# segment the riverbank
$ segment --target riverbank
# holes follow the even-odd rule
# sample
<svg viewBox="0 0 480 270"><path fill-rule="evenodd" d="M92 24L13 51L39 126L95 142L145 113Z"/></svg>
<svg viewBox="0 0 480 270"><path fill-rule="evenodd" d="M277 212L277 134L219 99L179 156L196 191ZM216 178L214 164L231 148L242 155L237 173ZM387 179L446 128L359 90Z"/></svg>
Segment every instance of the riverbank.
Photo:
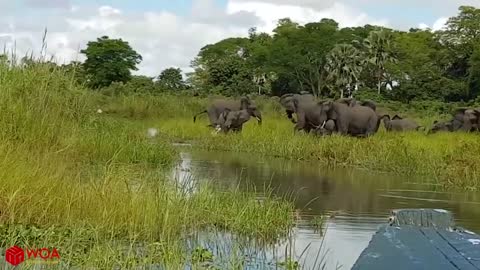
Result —
<svg viewBox="0 0 480 270"><path fill-rule="evenodd" d="M351 166L371 170L395 173L401 175L415 175L424 177L426 181L441 185L447 188L456 188L477 191L480 187L480 169L475 165L480 153L480 141L477 134L453 133L443 133L428 135L424 132L386 133L382 125L378 133L372 137L363 139L335 136L320 138L308 135L293 135L293 126L284 115L281 107L275 99L258 98L257 102L262 111L264 122L259 127L254 120L247 123L242 134L215 135L205 126L209 123L205 115L194 124L191 117L196 113L205 109L210 99L166 95L154 98L155 102L149 101L142 97L133 97L117 98L109 104L112 115L126 117L139 117L145 124L159 129L162 135L172 141L190 141L196 147L209 150L215 150L241 152L299 160L318 161L319 165L334 166ZM428 129L434 120L448 118L448 114L442 114L428 107L421 111L410 111L403 107L401 112L393 110L394 104L379 106L379 111L392 114L399 113L403 116L412 117ZM455 107L455 103L438 107L451 107ZM134 99L143 100L135 105Z"/></svg>
<svg viewBox="0 0 480 270"><path fill-rule="evenodd" d="M365 169L395 173L405 175L422 175L433 182L443 185L448 188L461 188L471 190L477 190L480 186L480 172L476 164L480 150L480 142L476 134L447 133L430 135L426 135L420 132L412 132L401 134L394 134L381 131L373 137L363 139L335 136L320 138L309 135L294 135L292 125L287 119L279 118L265 118L262 125L258 126L253 122L247 124L242 134L212 135L204 122L193 124L190 119L161 121L158 125L161 131L171 136L172 140L192 141L195 146L203 149L241 152L299 160L318 161L320 165L335 166L352 166Z"/></svg>
<svg viewBox="0 0 480 270"><path fill-rule="evenodd" d="M27 68L0 66L0 177L2 184L0 191L0 224L1 248L7 248L14 245L24 248L56 248L60 254L59 268L81 267L116 268L132 268L149 265L162 265L170 269L182 268L186 263L194 263L191 252L184 243L192 235L211 230L256 238L271 242L286 235L294 223L292 203L264 193L260 204L254 191L242 192L238 190L219 191L208 184L198 184L193 191L187 192L169 178L168 172L178 158L178 153L164 137L148 138L145 130L132 120L116 119L97 113L97 105L101 97L75 84L73 78L47 65L35 64Z"/></svg>

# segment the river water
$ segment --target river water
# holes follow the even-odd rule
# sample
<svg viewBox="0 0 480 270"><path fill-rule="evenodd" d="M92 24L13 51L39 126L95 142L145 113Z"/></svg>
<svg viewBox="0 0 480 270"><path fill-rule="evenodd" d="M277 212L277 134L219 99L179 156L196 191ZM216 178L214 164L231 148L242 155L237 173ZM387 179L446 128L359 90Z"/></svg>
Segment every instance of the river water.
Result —
<svg viewBox="0 0 480 270"><path fill-rule="evenodd" d="M225 152L210 152L194 150L187 147L181 147L181 159L173 172L175 179L190 179L187 181L214 181L216 186L226 189L230 188L251 189L252 185L260 192L267 185L280 195L288 195L295 200L296 209L301 210L302 221L294 230L293 237L294 243L289 242L278 245L274 251L282 255L287 248L295 253L304 269L318 268L317 255L321 253L327 269L350 269L367 245L379 226L387 222L390 210L401 208L439 208L452 211L458 225L480 234L480 193L459 191L445 192L438 186L420 178L404 177L355 169L326 169L314 163L308 162L289 161L281 159L258 157L254 155ZM323 236L310 225L309 218L318 215L328 215Z"/></svg>

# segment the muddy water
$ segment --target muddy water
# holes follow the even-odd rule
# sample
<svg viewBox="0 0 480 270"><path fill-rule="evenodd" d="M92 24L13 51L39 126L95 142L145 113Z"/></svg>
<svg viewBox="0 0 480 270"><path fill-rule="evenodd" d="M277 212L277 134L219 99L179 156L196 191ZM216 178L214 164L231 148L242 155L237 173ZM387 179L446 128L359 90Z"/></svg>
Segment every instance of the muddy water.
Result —
<svg viewBox="0 0 480 270"><path fill-rule="evenodd" d="M204 152L182 147L181 160L173 172L177 179L185 179L185 186L190 181L213 180L221 188L230 188L251 189L253 184L259 192L266 186L273 188L277 194L291 196L295 201L296 207L302 211L302 221L294 231L293 240L276 246L274 253L285 254L285 248L293 251L304 269L318 268L317 254L321 253L326 263L326 269L350 269L379 226L386 222L391 209L406 208L440 208L450 210L454 213L457 224L480 234L480 193L456 192L444 192L438 186L420 178L404 177L353 169L325 169L314 163L290 161L270 158L260 158L253 155L224 152ZM321 214L329 216L324 237L311 226L310 217Z"/></svg>

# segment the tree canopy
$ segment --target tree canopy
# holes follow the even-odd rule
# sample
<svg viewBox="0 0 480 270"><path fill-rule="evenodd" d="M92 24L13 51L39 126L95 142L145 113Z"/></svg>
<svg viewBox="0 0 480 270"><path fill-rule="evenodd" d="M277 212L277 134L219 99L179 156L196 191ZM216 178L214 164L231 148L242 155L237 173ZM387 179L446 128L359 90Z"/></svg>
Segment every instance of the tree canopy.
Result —
<svg viewBox="0 0 480 270"><path fill-rule="evenodd" d="M326 19L301 25L288 18L280 19L272 34L260 33L254 28L250 29L248 37L243 38L237 37L228 38L202 48L192 63L195 72L191 73L189 79L195 88L206 93L219 92L225 95L238 95L249 93L280 95L289 92L308 91L322 97L337 97L365 92L376 92L384 98L407 102L414 100L464 101L477 98L480 88L480 9L467 6L460 6L457 15L451 18L443 29L434 32L429 29L419 29L413 28L408 31L402 31L371 25L360 27L340 28L337 22L331 19Z"/></svg>
<svg viewBox="0 0 480 270"><path fill-rule="evenodd" d="M172 67L170 68L164 69L158 77L157 85L158 84L165 89L174 90L184 90L186 87L185 83L184 83L181 69Z"/></svg>
<svg viewBox="0 0 480 270"><path fill-rule="evenodd" d="M142 57L134 50L130 47L129 43L120 39L111 39L107 36L103 36L94 41L88 42L87 48L81 51L87 58L84 64L84 69L88 79L88 82L93 88L109 86L113 82L128 82L131 78L131 71L137 70L137 65L142 61Z"/></svg>
<svg viewBox="0 0 480 270"><path fill-rule="evenodd" d="M60 66L67 72L71 72L79 83L85 83L93 89L109 87L113 82L112 92L152 93L192 89L195 94L220 94L228 96L236 96L254 93L260 95L281 95L287 93L307 91L319 96L328 98L360 95L404 102L431 100L450 102L474 100L479 98L480 86L480 9L469 6L460 6L457 15L450 18L444 28L438 30L411 28L408 32L372 25L341 28L336 21L326 18L302 25L288 18L280 19L271 34L260 32L255 28L249 29L247 37L231 37L203 46L191 63L192 71L184 81L181 69L173 67L165 69L155 78L140 76L132 76L131 72L136 70L143 58L125 41L104 36L88 43L86 49L80 51L87 57L84 63L75 62ZM26 66L34 64L27 56L21 63ZM9 60L0 56L0 63L6 64ZM44 63L54 67L55 63Z"/></svg>

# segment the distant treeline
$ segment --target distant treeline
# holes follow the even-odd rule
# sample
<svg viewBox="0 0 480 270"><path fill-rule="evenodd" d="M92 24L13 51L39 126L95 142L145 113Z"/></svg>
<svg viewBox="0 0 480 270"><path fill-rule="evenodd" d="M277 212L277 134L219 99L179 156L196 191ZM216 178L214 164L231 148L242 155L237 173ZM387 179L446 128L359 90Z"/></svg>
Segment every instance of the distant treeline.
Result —
<svg viewBox="0 0 480 270"><path fill-rule="evenodd" d="M444 28L435 32L430 29L411 28L408 32L370 25L359 27L340 28L336 21L328 19L301 25L287 18L279 20L273 34L261 33L254 28L250 28L248 37L236 37L228 38L202 48L191 64L194 72L187 74L185 81L179 68L167 68L156 77L132 76L131 72L143 59L126 41L104 37L88 43L86 49L80 51L88 58L84 63L74 62L60 67L69 72L74 71L77 81L108 94L129 93L142 93L149 94L170 91L176 92L183 91L197 95L218 94L228 96L251 94L279 96L285 93L308 91L320 97L332 98L353 96L360 99L367 98L382 102L393 101L408 103L416 101L458 102L477 101L480 90L480 9L468 6L460 6L458 15L450 18ZM25 57L23 64L36 64ZM8 61L5 55L1 60Z"/></svg>

